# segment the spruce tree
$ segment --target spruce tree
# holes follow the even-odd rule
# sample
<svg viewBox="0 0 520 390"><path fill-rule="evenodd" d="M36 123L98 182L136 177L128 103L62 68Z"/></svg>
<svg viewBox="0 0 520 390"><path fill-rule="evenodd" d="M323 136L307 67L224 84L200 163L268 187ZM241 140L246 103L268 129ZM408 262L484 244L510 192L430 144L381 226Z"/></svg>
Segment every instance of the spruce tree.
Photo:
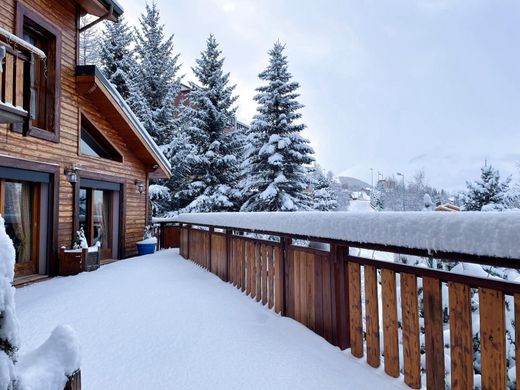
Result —
<svg viewBox="0 0 520 390"><path fill-rule="evenodd" d="M237 97L233 95L234 85L229 85L229 73L224 73L223 68L224 59L214 36L210 35L206 43L206 47L192 69L197 79L197 83L191 83L191 91L188 95L189 106L184 110L183 116L188 117L189 124L186 129L189 139L189 143L193 148L187 158L189 165L186 169L190 172L189 179L184 188L175 195L178 199L191 200L184 210L186 212L205 212L231 210L237 209L238 192L236 188L239 173L236 153L236 146L233 141L233 133L228 133L233 127L236 109L234 105Z"/></svg>
<svg viewBox="0 0 520 390"><path fill-rule="evenodd" d="M332 184L329 178L325 176L322 169L317 164L312 171L313 182L314 181L312 193L312 209L319 211L332 211L338 208L338 203L337 196L335 192L332 188Z"/></svg>
<svg viewBox="0 0 520 390"><path fill-rule="evenodd" d="M135 76L136 90L131 106L142 121L146 129L159 146L171 142L172 134L177 127L176 120L178 113L173 101L180 91L180 79L178 72L180 68L179 59L179 54L173 55L173 35L165 39L164 26L160 22L160 14L156 3L152 1L151 5L147 4L144 12L139 19L140 28L135 30L135 53L139 64Z"/></svg>
<svg viewBox="0 0 520 390"><path fill-rule="evenodd" d="M484 206L498 209L503 208L504 198L509 188L509 184L511 179L509 176L505 181L501 182L499 171L495 169L490 165L485 164L481 169L481 175L480 180L478 180L473 183L467 182L467 189L463 201L465 209L469 211L481 211Z"/></svg>
<svg viewBox="0 0 520 390"><path fill-rule="evenodd" d="M130 85L133 81L132 78L136 70L136 62L131 50L131 46L133 38L132 32L122 16L115 22L106 22L101 44L100 55L101 69L107 78L116 88L121 95L125 100L129 99L132 89Z"/></svg>
<svg viewBox="0 0 520 390"><path fill-rule="evenodd" d="M243 166L242 192L246 199L241 208L242 211L287 211L306 210L312 208L312 199L307 191L309 187L307 164L314 162L313 150L309 145L309 141L301 136L300 132L305 128L304 124L298 123L301 118L299 111L303 106L297 101L299 84L291 80L293 76L289 73L287 57L284 53L284 46L278 41L269 52L269 66L258 76L265 84L257 88L258 93L254 98L259 105L250 130L249 139L250 143Z"/></svg>

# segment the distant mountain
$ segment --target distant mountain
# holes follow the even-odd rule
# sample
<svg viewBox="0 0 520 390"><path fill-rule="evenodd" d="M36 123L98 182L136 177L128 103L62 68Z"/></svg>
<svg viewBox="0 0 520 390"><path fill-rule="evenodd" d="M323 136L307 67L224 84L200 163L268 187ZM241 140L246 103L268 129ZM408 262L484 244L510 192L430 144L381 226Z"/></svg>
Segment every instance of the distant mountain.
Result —
<svg viewBox="0 0 520 390"><path fill-rule="evenodd" d="M367 183L359 179L353 177L341 176L338 179L342 187L347 189L351 191L359 191L366 188L371 188L370 184Z"/></svg>

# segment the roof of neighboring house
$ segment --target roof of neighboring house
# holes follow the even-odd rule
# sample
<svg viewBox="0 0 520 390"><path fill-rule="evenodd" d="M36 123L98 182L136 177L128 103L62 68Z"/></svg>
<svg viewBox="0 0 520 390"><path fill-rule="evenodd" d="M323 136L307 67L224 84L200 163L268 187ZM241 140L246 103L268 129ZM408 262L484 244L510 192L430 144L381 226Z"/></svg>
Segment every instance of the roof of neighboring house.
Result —
<svg viewBox="0 0 520 390"><path fill-rule="evenodd" d="M103 109L106 116L117 128L120 133L124 132L125 138L130 149L144 162L149 165L150 169L155 166L160 169L162 175L153 174L154 177L171 177L171 167L169 162L142 124L113 85L109 82L98 68L93 65L81 65L76 67L76 73L77 87L80 94L93 101L98 108Z"/></svg>
<svg viewBox="0 0 520 390"><path fill-rule="evenodd" d="M441 204L435 207L435 211L446 211L451 212L456 211L460 211L460 207L457 206L450 203L444 203L446 204Z"/></svg>
<svg viewBox="0 0 520 390"><path fill-rule="evenodd" d="M100 17L104 16L112 10L112 15L108 17L110 20L115 21L118 17L122 15L124 11L123 7L119 4L117 0L75 0L83 9L83 10L89 14Z"/></svg>

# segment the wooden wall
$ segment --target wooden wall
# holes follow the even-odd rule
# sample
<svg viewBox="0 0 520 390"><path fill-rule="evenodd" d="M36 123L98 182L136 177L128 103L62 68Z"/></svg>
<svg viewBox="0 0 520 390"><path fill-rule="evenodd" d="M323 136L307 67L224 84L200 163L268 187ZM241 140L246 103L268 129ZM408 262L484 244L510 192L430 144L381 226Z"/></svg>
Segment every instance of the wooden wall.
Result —
<svg viewBox="0 0 520 390"><path fill-rule="evenodd" d="M0 125L0 154L21 158L60 165L58 246L70 246L73 235L73 188L63 173L63 168L80 162L82 171L105 174L125 179L126 192L125 249L123 257L135 254L135 242L141 239L145 222L147 195L138 192L134 182L138 180L146 182L147 178L145 167L125 145L125 141L92 103L77 95L75 81L76 47L76 21L77 5L71 0L66 1L44 0L24 0L23 5L39 13L48 21L60 29L62 34L61 85L60 142L56 143L35 138L30 136L24 137L20 134L10 131L8 125ZM123 156L122 163L102 159L78 155L80 110L84 111L94 123L119 150ZM0 26L11 32L15 32L16 0L0 1Z"/></svg>

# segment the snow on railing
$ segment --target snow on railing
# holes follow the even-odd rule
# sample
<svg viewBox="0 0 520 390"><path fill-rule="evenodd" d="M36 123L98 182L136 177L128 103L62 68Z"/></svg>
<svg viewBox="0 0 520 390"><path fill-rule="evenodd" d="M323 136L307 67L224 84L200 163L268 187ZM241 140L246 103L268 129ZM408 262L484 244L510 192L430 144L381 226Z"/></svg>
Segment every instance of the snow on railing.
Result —
<svg viewBox="0 0 520 390"><path fill-rule="evenodd" d="M192 224L201 224L258 231L275 232L295 235L362 243L425 249L432 252L442 252L463 253L473 255L506 258L520 258L520 243L518 239L520 230L520 212L491 212L487 213L475 212L447 213L396 212L363 213L341 212L290 212L227 213L204 213L184 214L168 219L157 219L157 222L164 221L180 222Z"/></svg>
<svg viewBox="0 0 520 390"><path fill-rule="evenodd" d="M4 38L7 43L15 45L24 49L36 55L42 59L46 59L46 54L40 49L19 37L15 35L0 27L0 36Z"/></svg>

